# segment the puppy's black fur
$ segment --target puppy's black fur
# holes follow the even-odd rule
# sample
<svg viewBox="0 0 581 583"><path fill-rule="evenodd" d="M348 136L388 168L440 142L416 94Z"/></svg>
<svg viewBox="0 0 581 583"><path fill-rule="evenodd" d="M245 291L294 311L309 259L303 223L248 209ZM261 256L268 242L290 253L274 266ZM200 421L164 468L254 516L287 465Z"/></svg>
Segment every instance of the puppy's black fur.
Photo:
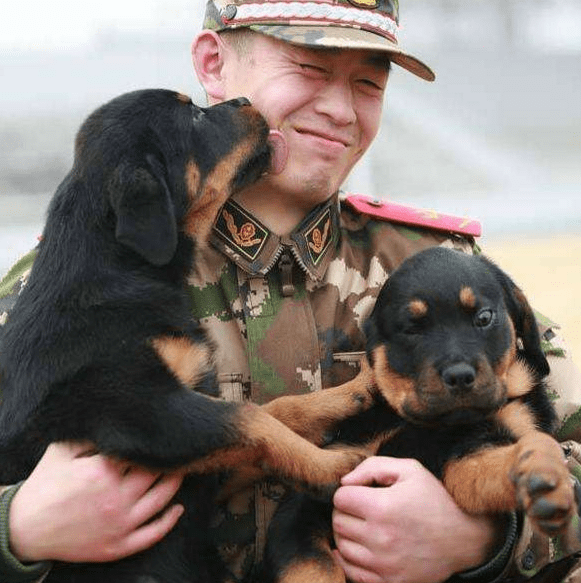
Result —
<svg viewBox="0 0 581 583"><path fill-rule="evenodd" d="M97 565L56 565L50 573L48 582L182 583L219 582L230 577L208 538L206 527L218 487L218 473L248 468L255 479L263 472L325 490L335 486L341 476L363 458L352 451L330 452L315 447L258 407L220 401L213 365L211 347L198 323L192 319L187 290L187 277L194 264L198 247L204 245L220 206L232 192L249 184L269 169L268 125L246 99L235 100L209 108L198 108L186 96L165 90L145 90L119 96L90 115L77 134L74 166L54 195L32 273L5 326L0 351L0 483L9 485L27 477L50 442L76 439L92 443L97 451L134 463L162 470L182 467L195 475L187 478L178 497L186 507L186 514L166 539L149 551L116 563Z"/></svg>
<svg viewBox="0 0 581 583"><path fill-rule="evenodd" d="M365 326L368 342L367 359L370 366L360 376L360 383L370 387L375 403L365 411L339 423L333 442L362 443L380 437L379 455L416 459L442 480L459 505L471 513L503 513L522 506L538 529L551 535L565 528L576 504L560 447L549 434L555 429L556 416L543 381L549 370L532 310L523 295L507 275L483 256L472 256L439 247L422 251L408 259L389 277ZM331 506L314 500L305 494L292 494L281 506L273 520L268 537L263 581L296 583L308 576L324 583L344 582L344 575L332 561Z"/></svg>

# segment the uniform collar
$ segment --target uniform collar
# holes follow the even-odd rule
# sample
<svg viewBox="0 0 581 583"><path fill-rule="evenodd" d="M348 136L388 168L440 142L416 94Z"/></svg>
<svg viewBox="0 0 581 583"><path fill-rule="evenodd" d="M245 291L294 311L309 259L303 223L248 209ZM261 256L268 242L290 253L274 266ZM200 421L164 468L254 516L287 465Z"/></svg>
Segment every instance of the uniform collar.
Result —
<svg viewBox="0 0 581 583"><path fill-rule="evenodd" d="M214 224L210 242L240 267L251 275L266 274L276 263L285 251L290 252L301 268L312 278L317 281L321 280L334 253L339 237L339 197L335 195L325 202L317 206L307 215L290 235L282 237L275 234L268 229L255 217L238 203L229 199L221 209Z"/></svg>

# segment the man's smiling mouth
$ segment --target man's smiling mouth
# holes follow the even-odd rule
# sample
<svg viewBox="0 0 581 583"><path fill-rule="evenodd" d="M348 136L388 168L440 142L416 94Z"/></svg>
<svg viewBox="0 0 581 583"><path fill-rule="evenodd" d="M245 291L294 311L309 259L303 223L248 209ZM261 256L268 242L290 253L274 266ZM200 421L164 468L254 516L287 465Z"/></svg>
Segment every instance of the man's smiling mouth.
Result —
<svg viewBox="0 0 581 583"><path fill-rule="evenodd" d="M295 128L295 130L299 134L317 138L324 141L335 144L340 145L346 148L351 146L351 140L348 138L327 132L306 128L299 128Z"/></svg>

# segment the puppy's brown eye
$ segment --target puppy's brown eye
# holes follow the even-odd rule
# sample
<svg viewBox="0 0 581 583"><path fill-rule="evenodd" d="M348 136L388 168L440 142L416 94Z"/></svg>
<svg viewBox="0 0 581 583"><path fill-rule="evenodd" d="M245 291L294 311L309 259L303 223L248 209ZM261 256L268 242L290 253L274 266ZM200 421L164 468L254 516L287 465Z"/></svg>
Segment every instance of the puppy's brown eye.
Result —
<svg viewBox="0 0 581 583"><path fill-rule="evenodd" d="M492 323L494 316L494 312L490 309L486 308L479 311L474 317L474 324L478 327L484 328L488 326Z"/></svg>

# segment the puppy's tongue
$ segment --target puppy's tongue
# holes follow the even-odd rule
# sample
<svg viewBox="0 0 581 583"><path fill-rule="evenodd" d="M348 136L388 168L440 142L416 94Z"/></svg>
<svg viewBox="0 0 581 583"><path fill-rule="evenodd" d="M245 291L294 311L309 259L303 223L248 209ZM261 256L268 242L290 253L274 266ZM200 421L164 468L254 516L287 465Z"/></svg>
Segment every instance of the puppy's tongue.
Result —
<svg viewBox="0 0 581 583"><path fill-rule="evenodd" d="M271 147L272 154L271 157L271 164L269 172L273 174L280 174L285 168L288 156L288 149L286 141L282 133L278 130L270 130L268 141Z"/></svg>

